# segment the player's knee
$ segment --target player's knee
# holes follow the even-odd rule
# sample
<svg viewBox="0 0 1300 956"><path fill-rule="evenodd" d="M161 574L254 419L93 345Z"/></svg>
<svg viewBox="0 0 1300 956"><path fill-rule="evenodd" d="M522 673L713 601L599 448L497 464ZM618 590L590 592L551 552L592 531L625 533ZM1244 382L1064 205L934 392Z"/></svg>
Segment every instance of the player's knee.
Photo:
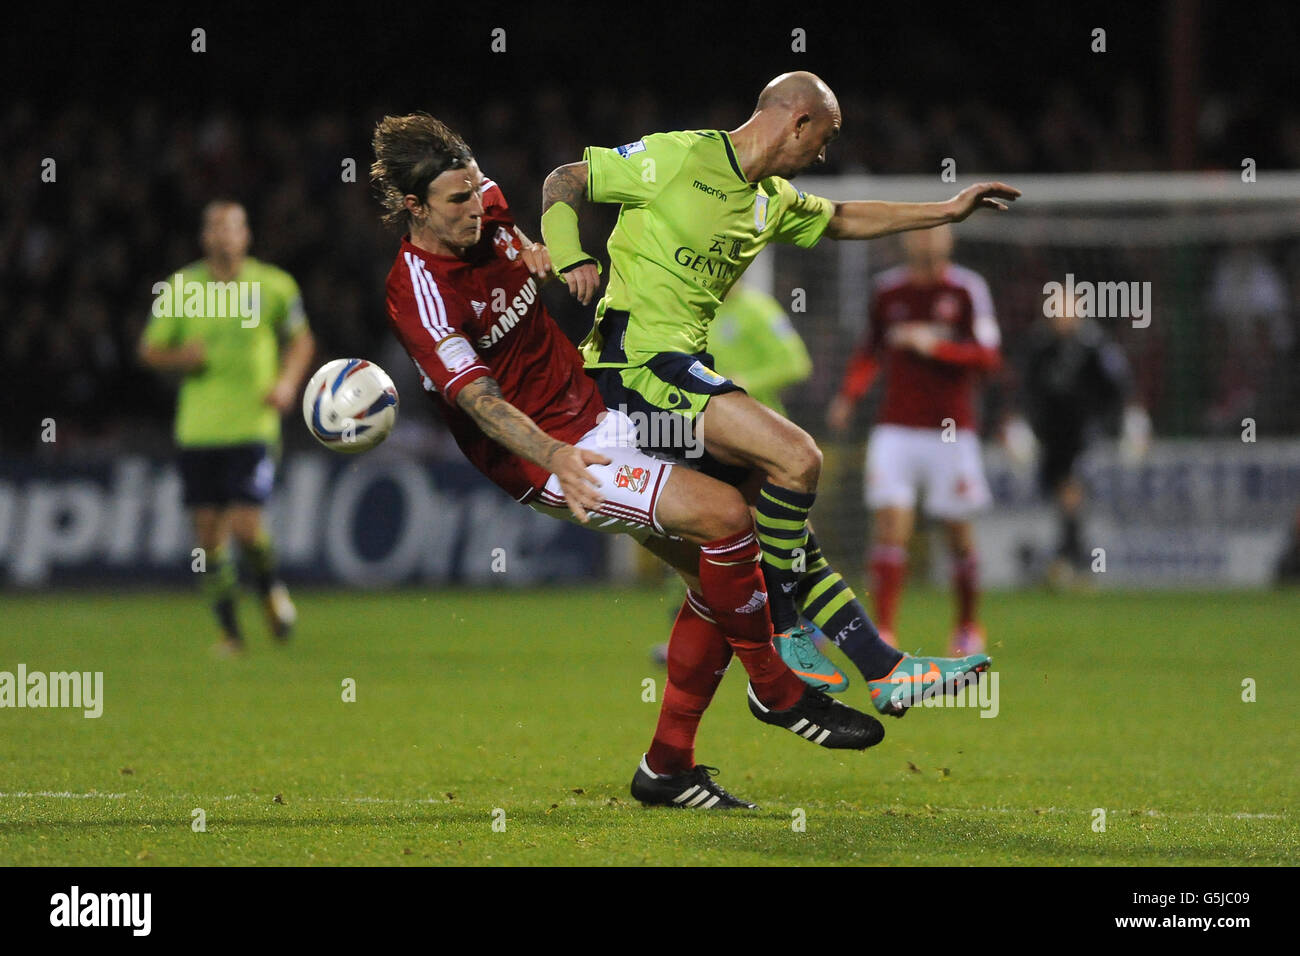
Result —
<svg viewBox="0 0 1300 956"><path fill-rule="evenodd" d="M695 545L700 545L739 533L753 527L752 517L748 504L737 489L693 472L681 471L673 474L673 482L669 487L678 493L669 499L667 505L661 505L660 518L666 531L679 536Z"/></svg>
<svg viewBox="0 0 1300 956"><path fill-rule="evenodd" d="M748 505L736 489L720 484L712 493L697 499L698 506L693 522L690 537L697 539L697 543L702 544L732 536L753 528L753 518Z"/></svg>
<svg viewBox="0 0 1300 956"><path fill-rule="evenodd" d="M791 484L799 490L814 490L819 482L823 460L823 454L812 438L804 432L789 445L786 458L787 464L786 470Z"/></svg>
<svg viewBox="0 0 1300 956"><path fill-rule="evenodd" d="M716 538L726 537L750 529L753 525L752 515L748 506L739 492L732 491L728 494L721 496L712 511L712 516Z"/></svg>

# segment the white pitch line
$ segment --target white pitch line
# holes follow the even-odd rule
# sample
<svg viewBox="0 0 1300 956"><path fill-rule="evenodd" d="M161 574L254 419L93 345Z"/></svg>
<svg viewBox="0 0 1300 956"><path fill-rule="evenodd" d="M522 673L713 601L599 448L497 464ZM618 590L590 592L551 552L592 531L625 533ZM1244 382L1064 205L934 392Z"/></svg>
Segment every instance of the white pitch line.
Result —
<svg viewBox="0 0 1300 956"><path fill-rule="evenodd" d="M983 807L888 807L885 811L914 813L929 810L947 813L961 813L982 812L1004 814L1030 814L1037 815L1060 814L1088 814L1092 810L1049 807L1043 808ZM1116 809L1106 808L1108 812L1118 815L1134 815L1155 818L1167 817L1171 818L1190 817L1230 819L1287 819L1287 814L1236 812L1173 811Z"/></svg>
<svg viewBox="0 0 1300 956"><path fill-rule="evenodd" d="M151 796L177 800L183 799L205 802L227 802L239 800L253 800L262 798L263 794L230 794L219 797L209 797L190 794L152 794L102 793L96 792L82 793L47 791L18 791L14 792L0 792L0 799L47 798L72 799L105 799L120 800L132 796L146 797ZM304 797L295 799L304 802L368 803L381 804L438 804L452 802L443 799L429 798L388 798L364 797Z"/></svg>
<svg viewBox="0 0 1300 956"><path fill-rule="evenodd" d="M20 791L10 793L0 792L0 798L14 798L12 799L39 797L49 797L67 799L123 799L128 795L124 793L81 793L45 791L30 792Z"/></svg>
<svg viewBox="0 0 1300 956"><path fill-rule="evenodd" d="M310 802L370 803L379 804L439 804L453 802L443 799L427 798L413 799L368 797L335 798L327 797L319 798L305 798Z"/></svg>
<svg viewBox="0 0 1300 956"><path fill-rule="evenodd" d="M927 811L946 813L984 813L1033 815L1062 814L1086 814L1091 811L1085 809L993 807L928 807L890 806L876 812L897 813L923 813ZM1270 813L1141 810L1134 814L1132 810L1107 808L1109 812L1147 817L1280 820L1288 818L1286 814ZM357 797L295 797L295 802L312 803L322 802L335 803L418 805L434 805L454 802L437 798L389 798L361 796ZM0 799L45 798L72 799L102 799L121 800L133 795L125 793L80 793L48 791L19 791L15 792L0 792ZM230 794L214 798L185 794L157 795L133 794L140 797L159 796L165 799L185 799L203 802L263 799L264 795L260 794Z"/></svg>

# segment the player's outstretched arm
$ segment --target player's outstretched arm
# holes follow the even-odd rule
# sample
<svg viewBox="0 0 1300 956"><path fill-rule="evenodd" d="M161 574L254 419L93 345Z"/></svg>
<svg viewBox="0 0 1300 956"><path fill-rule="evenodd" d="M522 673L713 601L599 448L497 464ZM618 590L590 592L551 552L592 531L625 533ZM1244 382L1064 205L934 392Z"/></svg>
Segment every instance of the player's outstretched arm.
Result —
<svg viewBox="0 0 1300 956"><path fill-rule="evenodd" d="M499 384L491 377L483 376L465 385L456 397L456 402L475 422L483 433L513 453L553 473L559 481L570 510L582 522L588 522L587 510L599 507L604 501L598 490L601 483L586 470L589 464L610 464L610 459L593 451L578 448L553 438L540 429L531 418L504 399Z"/></svg>
<svg viewBox="0 0 1300 956"><path fill-rule="evenodd" d="M1007 204L1021 195L1019 190L1000 182L986 182L972 185L945 202L918 203L875 201L851 201L834 203L834 212L824 234L833 239L869 239L904 231L929 228L948 223L961 222L978 209L1007 210Z"/></svg>
<svg viewBox="0 0 1300 956"><path fill-rule="evenodd" d="M306 327L301 327L284 347L280 370L277 380L264 400L283 414L297 403L300 389L307 374L311 360L315 352L315 339Z"/></svg>
<svg viewBox="0 0 1300 956"><path fill-rule="evenodd" d="M588 173L587 162L577 162L558 167L544 180L541 224L544 242L549 250L555 272L563 277L571 293L584 305L590 303L599 286L599 271L596 259L582 251L578 223L578 211L586 197Z"/></svg>

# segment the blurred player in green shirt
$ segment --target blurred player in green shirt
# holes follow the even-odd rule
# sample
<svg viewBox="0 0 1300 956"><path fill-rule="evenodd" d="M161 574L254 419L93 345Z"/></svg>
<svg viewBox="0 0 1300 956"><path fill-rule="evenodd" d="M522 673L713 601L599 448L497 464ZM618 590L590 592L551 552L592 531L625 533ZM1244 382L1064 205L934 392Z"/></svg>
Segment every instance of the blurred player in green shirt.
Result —
<svg viewBox="0 0 1300 956"><path fill-rule="evenodd" d="M812 362L806 347L779 302L767 294L751 288L742 282L734 285L719 307L709 328L708 347L716 368L721 369L753 398L784 417L788 417L780 398L781 390L806 380L811 375Z"/></svg>
<svg viewBox="0 0 1300 956"><path fill-rule="evenodd" d="M197 538L204 555L204 590L211 601L224 637L218 648L231 653L242 651L244 643L236 612L237 572L227 542L234 535L263 603L272 635L281 640L287 639L297 615L287 589L277 576L273 545L264 518L264 506L271 493L279 451L281 415L295 407L315 347L296 282L285 271L247 256L251 236L243 206L221 199L205 206L201 239L205 256L156 284L152 316L140 341L140 360L157 371L181 376L174 430L186 506L192 508Z"/></svg>

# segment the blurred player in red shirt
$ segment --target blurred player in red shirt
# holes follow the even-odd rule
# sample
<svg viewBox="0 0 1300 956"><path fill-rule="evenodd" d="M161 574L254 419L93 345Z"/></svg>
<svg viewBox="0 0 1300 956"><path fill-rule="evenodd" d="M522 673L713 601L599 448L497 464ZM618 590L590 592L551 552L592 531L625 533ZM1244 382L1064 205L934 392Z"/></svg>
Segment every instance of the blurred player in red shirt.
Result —
<svg viewBox="0 0 1300 956"><path fill-rule="evenodd" d="M895 643L895 621L904 578L918 492L923 496L926 513L943 523L952 557L958 620L949 650L958 656L983 652L986 638L977 621L978 580L972 518L992 501L981 462L975 407L976 387L982 376L1000 366L1000 336L987 284L979 275L950 261L953 240L950 226L904 234L905 265L883 272L876 280L866 336L851 359L839 392L828 410L828 425L841 434L849 425L854 404L863 397L881 372L885 379L883 399L868 446L865 477L866 502L873 511L873 542L869 559L877 623L883 638Z"/></svg>
<svg viewBox="0 0 1300 956"><path fill-rule="evenodd" d="M499 186L483 175L464 141L427 113L382 119L374 131L372 178L387 211L385 220L408 229L387 280L387 307L391 328L420 371L426 390L470 463L519 502L557 517L571 517L592 528L629 534L679 569L690 588L669 640L668 683L654 740L633 778L632 793L642 802L708 808L753 806L726 793L693 758L695 730L734 652L750 678L749 703L753 715L828 748L865 749L884 737L880 723L801 681L776 652L752 518L741 493L724 483L638 450L636 425L620 410L606 408L578 353L542 305L538 285L551 273L549 254L517 228Z"/></svg>

